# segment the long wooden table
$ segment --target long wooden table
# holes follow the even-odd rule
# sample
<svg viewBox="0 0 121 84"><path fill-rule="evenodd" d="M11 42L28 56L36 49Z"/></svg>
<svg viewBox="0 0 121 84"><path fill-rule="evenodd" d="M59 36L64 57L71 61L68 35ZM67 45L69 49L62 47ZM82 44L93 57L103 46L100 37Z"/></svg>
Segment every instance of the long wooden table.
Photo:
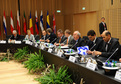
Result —
<svg viewBox="0 0 121 84"><path fill-rule="evenodd" d="M45 63L52 64L53 64L57 67L64 66L64 65L68 66L69 75L70 74L72 74L71 78L72 78L75 83L78 84L80 83L80 79L83 78L84 78L85 84L121 84L121 81L118 80L113 77L115 76L108 76L104 74L104 70L102 69L96 70L98 71L93 71L89 69L86 68L86 64L82 64L70 62L69 60L58 56L52 53L46 52L48 51L41 50L42 54L43 54ZM32 46L34 45L22 44L10 44L6 43L8 44L0 44L0 52L6 52L7 49L10 49L11 53L15 53L17 49L18 48L22 48L26 46L28 46L31 52L36 52L38 53L40 49L37 47Z"/></svg>

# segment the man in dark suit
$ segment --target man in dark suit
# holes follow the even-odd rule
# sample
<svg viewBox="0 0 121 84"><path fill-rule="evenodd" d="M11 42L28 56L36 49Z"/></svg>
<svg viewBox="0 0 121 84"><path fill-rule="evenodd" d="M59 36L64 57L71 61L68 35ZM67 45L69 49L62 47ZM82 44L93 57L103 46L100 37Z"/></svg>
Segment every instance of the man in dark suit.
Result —
<svg viewBox="0 0 121 84"><path fill-rule="evenodd" d="M79 31L75 31L73 34L73 38L75 38L71 41L71 45L68 47L70 47L75 50L77 50L77 47L85 46L85 43L83 39L81 39L81 35Z"/></svg>
<svg viewBox="0 0 121 84"><path fill-rule="evenodd" d="M67 38L67 42L66 40L64 44L66 45L70 45L72 40L73 40L73 36L71 35L71 31L67 29L65 31L65 35Z"/></svg>
<svg viewBox="0 0 121 84"><path fill-rule="evenodd" d="M97 55L107 58L109 58L114 51L120 46L118 40L114 38L111 38L111 33L108 31L104 31L102 34L102 35L104 42L102 48L102 50L100 51L93 51L92 55L93 53L93 55ZM112 59L117 59L118 58L117 55L117 51L112 57Z"/></svg>
<svg viewBox="0 0 121 84"><path fill-rule="evenodd" d="M89 39L88 43L86 44L88 45L90 50L87 51L88 54L92 54L92 51L97 50L95 51L100 51L102 47L103 41L102 39L96 37L96 34L94 30L89 30L91 31L88 31L87 35Z"/></svg>
<svg viewBox="0 0 121 84"><path fill-rule="evenodd" d="M20 35L18 35L16 30L13 30L13 35L9 38L10 42L12 40L21 40L20 37Z"/></svg>
<svg viewBox="0 0 121 84"><path fill-rule="evenodd" d="M107 26L105 22L104 23L105 19L104 17L101 18L102 22L99 24L99 28L100 36L103 32L103 31L107 30Z"/></svg>
<svg viewBox="0 0 121 84"><path fill-rule="evenodd" d="M50 43L54 44L57 38L56 34L54 34L51 28L48 28L46 31L49 36L47 40L45 40L49 43Z"/></svg>
<svg viewBox="0 0 121 84"><path fill-rule="evenodd" d="M64 45L64 41L65 42L67 38L63 35L63 32L60 28L57 32L58 37L55 43L53 44L57 46L60 45L58 44Z"/></svg>
<svg viewBox="0 0 121 84"><path fill-rule="evenodd" d="M42 42L43 40L43 42L47 40L49 37L49 36L44 29L42 32L42 35L40 41Z"/></svg>

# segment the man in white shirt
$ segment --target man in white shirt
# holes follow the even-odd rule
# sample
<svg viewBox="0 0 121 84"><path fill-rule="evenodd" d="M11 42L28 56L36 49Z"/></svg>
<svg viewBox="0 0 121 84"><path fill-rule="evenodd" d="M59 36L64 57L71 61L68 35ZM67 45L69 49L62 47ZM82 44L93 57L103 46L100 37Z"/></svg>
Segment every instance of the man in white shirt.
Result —
<svg viewBox="0 0 121 84"><path fill-rule="evenodd" d="M71 31L67 29L65 31L65 36L67 37L67 41L65 41L65 45L69 45L73 39L73 36L71 35Z"/></svg>

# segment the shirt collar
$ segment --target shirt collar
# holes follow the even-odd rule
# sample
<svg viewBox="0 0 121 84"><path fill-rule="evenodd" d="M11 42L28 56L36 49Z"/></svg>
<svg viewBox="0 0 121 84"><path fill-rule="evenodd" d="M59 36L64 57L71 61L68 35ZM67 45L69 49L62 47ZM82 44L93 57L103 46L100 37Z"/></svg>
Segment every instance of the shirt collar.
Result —
<svg viewBox="0 0 121 84"><path fill-rule="evenodd" d="M93 42L94 44L97 38L96 36L95 39L94 38Z"/></svg>
<svg viewBox="0 0 121 84"><path fill-rule="evenodd" d="M71 35L67 38L69 39L71 36Z"/></svg>
<svg viewBox="0 0 121 84"><path fill-rule="evenodd" d="M106 43L110 43L111 39L110 37L110 40Z"/></svg>

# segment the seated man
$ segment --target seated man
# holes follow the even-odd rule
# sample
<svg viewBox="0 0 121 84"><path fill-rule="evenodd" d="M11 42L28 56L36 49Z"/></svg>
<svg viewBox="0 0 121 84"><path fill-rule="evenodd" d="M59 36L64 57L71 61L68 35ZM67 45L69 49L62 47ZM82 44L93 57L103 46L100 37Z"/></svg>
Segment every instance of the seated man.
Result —
<svg viewBox="0 0 121 84"><path fill-rule="evenodd" d="M51 44L55 43L55 42L57 38L56 34L54 34L51 28L48 28L46 31L49 36L47 40L45 40L49 43L53 43Z"/></svg>
<svg viewBox="0 0 121 84"><path fill-rule="evenodd" d="M103 41L102 39L96 37L96 34L94 30L89 30L91 31L88 31L87 35L89 39L88 43L86 44L89 46L89 50L87 52L88 54L92 54L92 51L97 50L95 51L100 51L102 47Z"/></svg>
<svg viewBox="0 0 121 84"><path fill-rule="evenodd" d="M67 29L65 31L65 36L67 37L67 41L65 43L66 45L70 45L72 40L73 40L73 36L71 35L71 31Z"/></svg>
<svg viewBox="0 0 121 84"><path fill-rule="evenodd" d="M97 56L98 55L103 56L101 57L109 58L114 51L120 46L118 40L114 38L111 38L111 33L108 31L104 31L102 34L102 35L104 42L102 48L102 50L100 51L93 51L92 54ZM111 59L116 59L119 57L116 56L116 52Z"/></svg>
<svg viewBox="0 0 121 84"><path fill-rule="evenodd" d="M12 40L21 40L20 37L20 35L18 35L16 30L13 30L13 35L9 38L10 42Z"/></svg>
<svg viewBox="0 0 121 84"><path fill-rule="evenodd" d="M40 41L46 41L49 37L49 36L44 29L42 32L42 35Z"/></svg>
<svg viewBox="0 0 121 84"><path fill-rule="evenodd" d="M57 32L58 37L55 43L53 44L57 46L61 44L61 45L65 45L63 44L65 43L67 38L63 35L63 32L60 28Z"/></svg>
<svg viewBox="0 0 121 84"><path fill-rule="evenodd" d="M32 32L29 30L27 30L27 35L25 36L25 40L28 40L35 41L34 35L30 33Z"/></svg>
<svg viewBox="0 0 121 84"><path fill-rule="evenodd" d="M77 47L85 46L85 43L83 39L81 39L81 35L79 31L75 31L73 34L73 38L74 38L71 42L70 44L72 45L68 46L75 50L77 50Z"/></svg>

